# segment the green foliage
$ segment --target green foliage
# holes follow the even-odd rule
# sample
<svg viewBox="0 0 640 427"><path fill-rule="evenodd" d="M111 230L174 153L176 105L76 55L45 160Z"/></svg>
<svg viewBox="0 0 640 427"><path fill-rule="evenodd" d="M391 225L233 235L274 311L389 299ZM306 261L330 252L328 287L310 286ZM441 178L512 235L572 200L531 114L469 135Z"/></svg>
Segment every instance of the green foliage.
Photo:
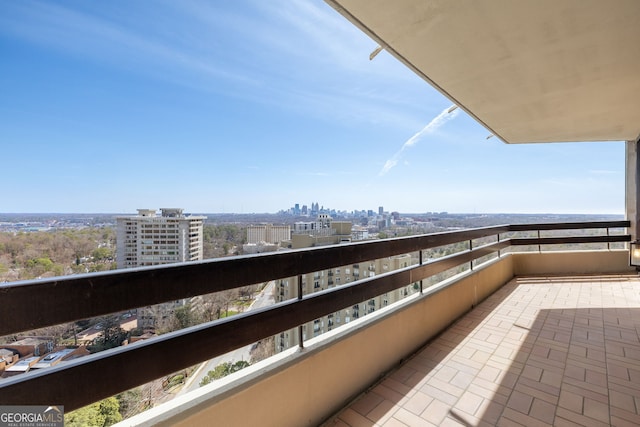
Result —
<svg viewBox="0 0 640 427"><path fill-rule="evenodd" d="M181 329L186 328L195 324L197 319L194 316L192 308L190 304L188 304L179 307L174 310L175 322L175 329Z"/></svg>
<svg viewBox="0 0 640 427"><path fill-rule="evenodd" d="M81 265L72 265L71 268L72 273L77 274L85 273L86 272L86 268L84 265L80 264Z"/></svg>
<svg viewBox="0 0 640 427"><path fill-rule="evenodd" d="M104 264L95 264L97 265L93 265L88 268L89 272L98 272L106 270Z"/></svg>
<svg viewBox="0 0 640 427"><path fill-rule="evenodd" d="M230 317L239 313L236 311L231 310L227 310L225 311L220 313L220 314L219 318L223 318Z"/></svg>
<svg viewBox="0 0 640 427"><path fill-rule="evenodd" d="M164 388L166 390L168 390L180 384L184 383L184 374L178 374L173 376L168 380L168 381Z"/></svg>
<svg viewBox="0 0 640 427"><path fill-rule="evenodd" d="M110 249L106 247L100 247L96 249L92 252L92 256L95 261L103 262L113 258L113 250Z"/></svg>
<svg viewBox="0 0 640 427"><path fill-rule="evenodd" d="M49 271L53 266L53 261L50 260L52 259L46 258L39 258L35 259L31 259L26 261L25 266L28 268L41 268L45 270L43 271Z"/></svg>
<svg viewBox="0 0 640 427"><path fill-rule="evenodd" d="M65 415L65 426L70 427L104 427L113 425L121 421L122 417L119 411L120 407L119 401L114 396L73 411Z"/></svg>
<svg viewBox="0 0 640 427"><path fill-rule="evenodd" d="M100 414L104 417L104 421L103 426L109 426L117 423L121 421L122 417L119 411L119 404L118 400L114 396L109 398L105 399L100 402Z"/></svg>
<svg viewBox="0 0 640 427"><path fill-rule="evenodd" d="M230 255L232 247L241 248L242 244L246 242L246 227L233 224L223 224L217 225L209 224L205 224L203 228L203 236L204 258L213 258Z"/></svg>
<svg viewBox="0 0 640 427"><path fill-rule="evenodd" d="M201 380L200 385L201 386L207 385L214 380L222 378L232 373L236 372L249 366L250 364L245 361L239 361L235 363L225 362L220 364L213 370L209 371L205 377Z"/></svg>
<svg viewBox="0 0 640 427"><path fill-rule="evenodd" d="M18 274L8 277L9 271L0 268L0 280L30 279L46 274L63 275L71 271L75 273L82 273L92 269L92 262L81 264L84 259L97 255L98 263L106 263L106 265L93 269L95 271L113 268L115 264L108 261L113 258L113 247L115 247L115 230L111 228L88 228L80 230L73 229L54 231L22 232L16 233L0 232L0 263L16 270Z"/></svg>
<svg viewBox="0 0 640 427"><path fill-rule="evenodd" d="M101 334L94 340L93 344L87 347L88 350L93 353L102 351L120 346L128 338L129 334L120 327L118 316L107 316L102 318L100 322L103 327Z"/></svg>
<svg viewBox="0 0 640 427"><path fill-rule="evenodd" d="M37 277L46 273L52 271L57 275L61 275L64 270L62 266L54 264L54 263L50 258L46 257L41 257L39 258L34 258L26 260L24 264L24 268L26 271L22 274L23 278Z"/></svg>
<svg viewBox="0 0 640 427"><path fill-rule="evenodd" d="M231 224L227 224L215 225L205 224L203 228L203 232L204 238L208 240L219 239L236 243L240 243L240 244L244 242L244 228L237 225Z"/></svg>

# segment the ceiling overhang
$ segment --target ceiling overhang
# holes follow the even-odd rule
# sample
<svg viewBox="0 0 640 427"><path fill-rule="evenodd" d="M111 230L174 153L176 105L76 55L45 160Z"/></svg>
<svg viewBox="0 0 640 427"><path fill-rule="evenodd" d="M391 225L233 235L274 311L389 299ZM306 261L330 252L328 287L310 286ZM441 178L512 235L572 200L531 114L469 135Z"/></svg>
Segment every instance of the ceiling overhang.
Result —
<svg viewBox="0 0 640 427"><path fill-rule="evenodd" d="M383 47L506 143L581 141L636 140L640 132L640 0L547 0L525 1L501 0L326 0L329 4Z"/></svg>

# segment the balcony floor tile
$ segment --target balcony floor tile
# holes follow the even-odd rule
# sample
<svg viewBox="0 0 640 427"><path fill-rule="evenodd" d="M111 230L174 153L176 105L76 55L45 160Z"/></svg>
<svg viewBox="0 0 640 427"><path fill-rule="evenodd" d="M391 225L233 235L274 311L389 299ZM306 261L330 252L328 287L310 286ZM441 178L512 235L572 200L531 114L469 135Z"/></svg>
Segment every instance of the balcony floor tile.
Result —
<svg viewBox="0 0 640 427"><path fill-rule="evenodd" d="M640 277L632 275L542 277L525 277L515 278L462 318L359 399L333 417L325 426L367 426L438 425L510 426L637 425L640 421L640 306Z"/></svg>

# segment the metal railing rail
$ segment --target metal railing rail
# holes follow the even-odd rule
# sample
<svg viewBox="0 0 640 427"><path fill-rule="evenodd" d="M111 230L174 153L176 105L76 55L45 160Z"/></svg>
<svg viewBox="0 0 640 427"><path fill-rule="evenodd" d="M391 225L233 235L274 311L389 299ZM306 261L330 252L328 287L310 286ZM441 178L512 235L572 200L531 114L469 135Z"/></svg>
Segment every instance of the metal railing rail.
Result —
<svg viewBox="0 0 640 427"><path fill-rule="evenodd" d="M1 303L3 308L0 312L0 336L117 312L211 293L327 269L334 267L403 254L453 243L471 238L480 238L508 231L508 226L499 226L378 241L336 245L272 253L215 259L195 262L146 267L22 282L14 282L0 286Z"/></svg>
<svg viewBox="0 0 640 427"><path fill-rule="evenodd" d="M630 235L609 235L608 228L629 228L629 220L613 222L509 225L314 248L278 253L244 256L188 263L6 284L0 286L0 336L125 310L238 287L391 256L404 254L485 237L498 236L498 241L464 250L451 255L276 304L269 307L173 332L146 341L80 358L75 362L0 380L0 405L60 403L69 411L196 364L393 290L411 284L458 266L516 245L610 242L629 242ZM607 235L569 237L519 238L500 239L501 234L515 231L580 229L607 228Z"/></svg>

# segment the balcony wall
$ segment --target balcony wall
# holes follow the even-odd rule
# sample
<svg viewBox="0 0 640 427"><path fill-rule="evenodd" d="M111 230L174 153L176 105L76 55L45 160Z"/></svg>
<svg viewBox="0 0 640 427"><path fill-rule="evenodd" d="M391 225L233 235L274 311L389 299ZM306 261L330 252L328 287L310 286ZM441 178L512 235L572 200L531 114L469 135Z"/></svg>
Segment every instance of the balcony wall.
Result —
<svg viewBox="0 0 640 427"><path fill-rule="evenodd" d="M595 274L618 273L628 271L632 271L629 265L629 256L628 251L603 251L555 252L523 253L518 253L514 254L513 266L515 276L526 275L553 274Z"/></svg>
<svg viewBox="0 0 640 427"><path fill-rule="evenodd" d="M438 334L454 321L515 276L526 275L617 273L633 271L628 267L628 252L624 250L602 251L523 253L509 254L457 276L397 303L312 340L306 341L304 349L291 349L276 356L165 404L124 422L120 425L151 425L206 426L219 423L230 426L262 425L269 426L312 426L320 424Z"/></svg>

